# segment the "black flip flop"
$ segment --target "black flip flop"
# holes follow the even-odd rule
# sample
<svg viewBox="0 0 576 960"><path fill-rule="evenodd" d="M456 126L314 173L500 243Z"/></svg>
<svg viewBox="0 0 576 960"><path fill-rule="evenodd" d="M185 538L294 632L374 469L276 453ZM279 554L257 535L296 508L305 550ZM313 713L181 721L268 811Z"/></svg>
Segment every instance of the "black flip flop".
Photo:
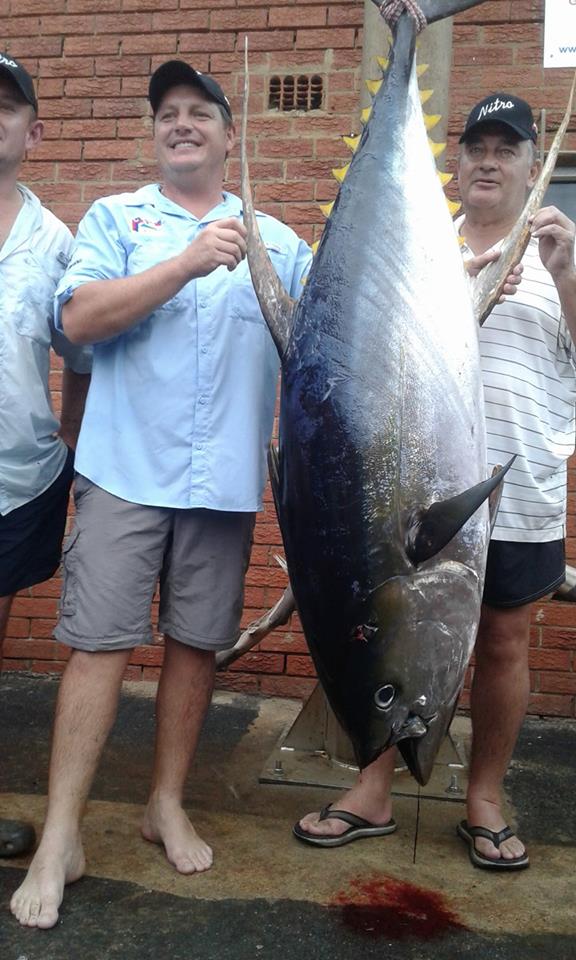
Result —
<svg viewBox="0 0 576 960"><path fill-rule="evenodd" d="M393 818L383 825L376 825L365 819L343 810L334 810L328 805L320 813L319 820L324 820L332 818L340 820L350 825L348 829L338 836L323 836L312 833L304 829L297 822L293 828L293 833L298 839L309 844L322 847L334 847L341 846L355 840L364 838L386 836L396 831L397 825Z"/></svg>
<svg viewBox="0 0 576 960"><path fill-rule="evenodd" d="M529 858L526 852L522 855L511 859L500 858L493 859L478 852L475 846L475 838L484 838L489 840L498 850L502 842L516 835L508 825L500 831L492 831L487 828L479 826L469 826L468 821L464 820L457 825L457 833L468 845L470 860L474 866L484 869L505 871L523 869L529 867Z"/></svg>

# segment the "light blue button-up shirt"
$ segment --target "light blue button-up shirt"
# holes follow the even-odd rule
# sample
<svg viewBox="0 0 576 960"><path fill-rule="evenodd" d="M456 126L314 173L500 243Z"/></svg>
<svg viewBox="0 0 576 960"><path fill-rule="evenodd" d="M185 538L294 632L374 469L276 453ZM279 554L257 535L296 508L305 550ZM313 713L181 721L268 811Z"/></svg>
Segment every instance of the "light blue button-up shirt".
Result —
<svg viewBox="0 0 576 960"><path fill-rule="evenodd" d="M266 472L266 453L272 429L279 359L255 297L246 260L230 272L223 265L207 276L188 282L174 298L116 338L95 344L93 373L76 455L76 470L99 486L122 499L143 504L181 508L203 508L242 512L260 509ZM226 192L221 203L200 220L164 196L157 185L148 185L131 194L122 194L99 200L92 206L79 226L72 262L57 291L58 310L83 282L135 275L181 252L208 222L243 214L240 199ZM298 297L311 259L311 250L292 230L269 215L257 215L261 234L283 286L294 297Z"/></svg>
<svg viewBox="0 0 576 960"><path fill-rule="evenodd" d="M19 185L23 204L6 240L0 249L0 514L5 515L43 493L55 480L63 469L67 454L65 443L56 435L59 425L51 407L49 386L50 346L63 358L66 366L78 373L89 373L91 364L91 348L72 345L54 326L53 299L55 290L68 262L73 240L69 229L42 206L38 198L24 186Z"/></svg>

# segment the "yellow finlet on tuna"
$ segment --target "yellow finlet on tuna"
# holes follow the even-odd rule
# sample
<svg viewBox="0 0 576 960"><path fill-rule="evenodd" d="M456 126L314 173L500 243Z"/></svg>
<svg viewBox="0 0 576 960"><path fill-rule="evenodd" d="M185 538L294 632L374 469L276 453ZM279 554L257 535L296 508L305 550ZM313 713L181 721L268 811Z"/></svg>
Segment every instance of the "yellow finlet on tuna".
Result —
<svg viewBox="0 0 576 960"><path fill-rule="evenodd" d="M335 168L331 171L334 177L339 183L342 183L348 171L350 164L347 164L343 167L339 168Z"/></svg>
<svg viewBox="0 0 576 960"><path fill-rule="evenodd" d="M331 213L334 206L334 201L328 203L319 205L321 211L327 219Z"/></svg>
<svg viewBox="0 0 576 960"><path fill-rule="evenodd" d="M358 147L360 140L360 135L352 135L350 136L343 136L342 138L344 142L348 147L354 153Z"/></svg>
<svg viewBox="0 0 576 960"><path fill-rule="evenodd" d="M428 101L432 96L434 91L431 89L426 89L424 90L420 90L420 100L422 105L428 102Z"/></svg>
<svg viewBox="0 0 576 960"><path fill-rule="evenodd" d="M433 141L429 138L428 140L432 153L435 158L441 155L441 154L446 148L447 144L441 142L437 143Z"/></svg>
<svg viewBox="0 0 576 960"><path fill-rule="evenodd" d="M441 120L441 115L432 115L423 113L424 122L427 130L429 131L433 129Z"/></svg>
<svg viewBox="0 0 576 960"><path fill-rule="evenodd" d="M382 84L383 78L378 80L365 80L366 86L371 96L375 96L378 92Z"/></svg>
<svg viewBox="0 0 576 960"><path fill-rule="evenodd" d="M372 106L364 108L361 112L361 122L365 125L368 121L370 117L372 110Z"/></svg>

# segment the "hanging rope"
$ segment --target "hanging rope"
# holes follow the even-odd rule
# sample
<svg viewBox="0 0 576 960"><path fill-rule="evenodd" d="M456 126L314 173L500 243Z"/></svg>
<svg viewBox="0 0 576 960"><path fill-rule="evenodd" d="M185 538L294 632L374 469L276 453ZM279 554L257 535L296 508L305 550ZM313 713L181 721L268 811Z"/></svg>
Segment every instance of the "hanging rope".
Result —
<svg viewBox="0 0 576 960"><path fill-rule="evenodd" d="M381 13L389 27L393 28L402 14L406 12L410 14L416 22L417 26L417 33L421 32L427 26L427 20L420 7L417 0L383 0L379 8Z"/></svg>

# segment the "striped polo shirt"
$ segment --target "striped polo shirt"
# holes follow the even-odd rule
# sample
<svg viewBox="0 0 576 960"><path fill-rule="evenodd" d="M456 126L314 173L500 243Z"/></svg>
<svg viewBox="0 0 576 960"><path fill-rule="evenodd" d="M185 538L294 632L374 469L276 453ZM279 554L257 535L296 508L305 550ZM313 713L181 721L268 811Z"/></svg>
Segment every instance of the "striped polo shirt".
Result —
<svg viewBox="0 0 576 960"><path fill-rule="evenodd" d="M488 464L490 471L496 464L505 464L515 453L516 459L504 482L503 493L492 538L499 541L546 542L565 537L567 460L575 449L576 353L563 316L554 282L540 260L538 240L532 239L524 256L522 280L516 294L494 308L479 333L485 401ZM465 258L474 255L465 245L462 252Z"/></svg>

